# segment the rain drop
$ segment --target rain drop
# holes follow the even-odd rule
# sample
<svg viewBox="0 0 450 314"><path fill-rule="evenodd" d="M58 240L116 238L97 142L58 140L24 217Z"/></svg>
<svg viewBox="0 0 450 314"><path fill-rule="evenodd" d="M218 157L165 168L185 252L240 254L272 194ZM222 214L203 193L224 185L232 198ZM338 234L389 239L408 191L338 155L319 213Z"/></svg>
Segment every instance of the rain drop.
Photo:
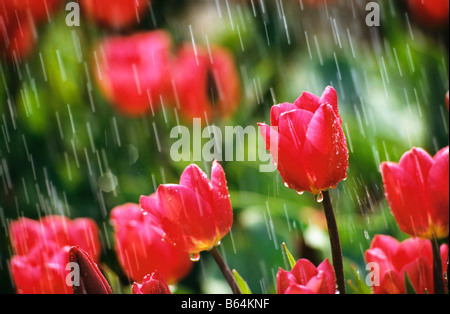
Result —
<svg viewBox="0 0 450 314"><path fill-rule="evenodd" d="M319 203L323 202L323 198L324 199L322 191L319 192L319 193L315 195L315 200L318 204Z"/></svg>
<svg viewBox="0 0 450 314"><path fill-rule="evenodd" d="M299 195L303 195L304 191L297 191L298 196Z"/></svg>
<svg viewBox="0 0 450 314"><path fill-rule="evenodd" d="M190 255L190 260L193 262L198 262L200 259L200 254L198 253L194 253Z"/></svg>

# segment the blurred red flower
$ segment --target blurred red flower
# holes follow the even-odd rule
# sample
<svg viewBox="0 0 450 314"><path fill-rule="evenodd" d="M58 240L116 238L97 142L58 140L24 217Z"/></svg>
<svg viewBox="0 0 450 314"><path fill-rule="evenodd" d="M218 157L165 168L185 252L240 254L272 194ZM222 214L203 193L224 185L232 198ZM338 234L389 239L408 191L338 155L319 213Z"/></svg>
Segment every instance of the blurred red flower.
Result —
<svg viewBox="0 0 450 314"><path fill-rule="evenodd" d="M321 263L317 268L307 259L299 259L291 271L286 271L280 268L276 276L277 288L277 294L336 294L336 280L334 270L328 259Z"/></svg>
<svg viewBox="0 0 450 314"><path fill-rule="evenodd" d="M418 22L424 26L428 28L439 28L443 27L448 26L449 20L449 0L406 0L409 11L414 19Z"/></svg>
<svg viewBox="0 0 450 314"><path fill-rule="evenodd" d="M81 0L80 5L82 10L88 17L90 19L99 24L115 29L123 28L137 24L147 11L151 0Z"/></svg>
<svg viewBox="0 0 450 314"><path fill-rule="evenodd" d="M367 263L376 263L379 268L379 284L372 287L374 294L406 294L404 278L404 274L407 274L416 292L420 294L427 293L434 294L433 275L433 260L431 242L428 240L416 238L411 238L401 242L392 237L385 235L376 235L373 239L370 248L365 253L365 259ZM441 259L442 265L446 265L448 254L448 246L444 244L440 247ZM443 275L447 268L443 267Z"/></svg>
<svg viewBox="0 0 450 314"><path fill-rule="evenodd" d="M410 235L425 238L431 238L435 236L439 238L447 237L449 233L449 146L439 151L433 158L424 150L420 148L414 148L403 155L398 164L393 162L383 162L380 167L385 189L385 194L393 214L401 230Z"/></svg>
<svg viewBox="0 0 450 314"><path fill-rule="evenodd" d="M211 182L206 175L197 165L191 165L186 168L181 176L179 185L171 184L165 184L160 186L155 194L149 197L141 195L140 202L142 209L156 218L164 231L166 240L183 250L195 256L202 251L209 250L216 246L225 235L230 231L233 220L233 214L226 181L225 174L220 164L214 161L211 172Z"/></svg>
<svg viewBox="0 0 450 314"><path fill-rule="evenodd" d="M146 275L157 271L171 284L177 282L187 275L191 269L193 265L188 254L177 247L163 241L163 232L152 216L144 214L139 205L131 203L128 203L114 208L111 213L111 222L114 228L115 250L121 266L127 276L135 281L139 281Z"/></svg>
<svg viewBox="0 0 450 314"><path fill-rule="evenodd" d="M146 275L143 279L142 284L137 283L133 283L132 288L132 294L172 294L167 284L162 277L158 271L156 271L151 274Z"/></svg>
<svg viewBox="0 0 450 314"><path fill-rule="evenodd" d="M175 91L174 99L183 117L187 119L200 118L214 119L216 118L225 119L230 117L236 110L240 101L241 92L240 81L234 58L230 51L222 47L212 46L209 50L203 47L199 46L194 47L189 44L184 44L179 51L174 65L172 74L174 79Z"/></svg>
<svg viewBox="0 0 450 314"><path fill-rule="evenodd" d="M28 57L33 50L37 37L37 28L39 24L50 18L50 15L60 6L60 1L56 0L9 0L0 2L0 51L4 51L6 55L0 56L12 60L19 61Z"/></svg>
<svg viewBox="0 0 450 314"><path fill-rule="evenodd" d="M335 188L340 181L346 178L346 173L348 166L348 151L346 139L341 126L341 118L338 111L338 101L336 91L331 87L327 87L320 98L308 92L304 92L294 103L284 103L271 107L271 125L269 126L263 123L259 123L261 133L266 143L266 149L270 151L279 172L286 186L301 192L306 191L316 194L331 187Z"/></svg>
<svg viewBox="0 0 450 314"><path fill-rule="evenodd" d="M151 110L153 112L159 109L160 101L170 94L172 89L170 78L171 64L171 50L172 40L167 32L159 30L149 32L137 33L130 36L108 38L101 43L98 50L98 64L94 68L98 84L106 98L116 106L122 113L133 116L143 114Z"/></svg>
<svg viewBox="0 0 450 314"><path fill-rule="evenodd" d="M87 252L95 261L99 261L100 251L100 245L97 225L92 219L80 218L72 220L61 216L48 216L37 221L26 218L22 218L11 223L9 233L14 255L11 260L11 271L18 293L34 293L38 294L57 293L72 293L72 287L67 285L65 279L69 272L66 268L70 247L78 246Z"/></svg>

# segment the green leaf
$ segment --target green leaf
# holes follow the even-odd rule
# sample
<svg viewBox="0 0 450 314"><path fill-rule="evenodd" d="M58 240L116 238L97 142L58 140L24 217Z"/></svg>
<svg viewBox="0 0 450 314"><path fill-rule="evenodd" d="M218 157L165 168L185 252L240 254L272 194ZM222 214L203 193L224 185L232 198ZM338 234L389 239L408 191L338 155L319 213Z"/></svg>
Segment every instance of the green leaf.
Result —
<svg viewBox="0 0 450 314"><path fill-rule="evenodd" d="M282 250L283 256L286 266L290 266L290 270L295 266L296 262L294 258L287 248L286 244L283 241L282 246Z"/></svg>
<svg viewBox="0 0 450 314"><path fill-rule="evenodd" d="M240 288L242 293L245 294L252 294L251 290L247 283L238 272L234 269L232 271L237 283Z"/></svg>
<svg viewBox="0 0 450 314"><path fill-rule="evenodd" d="M119 276L105 264L102 264L101 267L102 272L110 285L112 290L114 294L121 294L123 293L122 288L120 282Z"/></svg>
<svg viewBox="0 0 450 314"><path fill-rule="evenodd" d="M417 294L417 293L407 273L405 271L404 273L404 278L405 288L406 294Z"/></svg>

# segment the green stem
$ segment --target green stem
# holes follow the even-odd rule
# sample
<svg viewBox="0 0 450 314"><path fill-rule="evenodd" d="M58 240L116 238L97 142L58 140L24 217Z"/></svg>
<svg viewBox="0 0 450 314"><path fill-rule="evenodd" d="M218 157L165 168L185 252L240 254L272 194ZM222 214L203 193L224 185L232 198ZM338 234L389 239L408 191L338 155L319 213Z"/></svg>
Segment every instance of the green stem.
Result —
<svg viewBox="0 0 450 314"><path fill-rule="evenodd" d="M345 294L345 282L343 264L343 259L341 246L339 236L336 220L329 193L329 191L323 191L323 206L326 218L327 224L331 247L332 259L333 265L335 272L337 284L337 288L340 294Z"/></svg>
<svg viewBox="0 0 450 314"><path fill-rule="evenodd" d="M217 247L215 247L209 251L212 256L214 259L225 278L231 289L234 295L235 294L242 294L242 293L236 281L234 276L225 262L220 253Z"/></svg>
<svg viewBox="0 0 450 314"><path fill-rule="evenodd" d="M442 273L442 264L441 260L440 249L438 241L436 237L435 237L431 240L432 242L433 260L433 272L434 290L435 294L444 294L444 285Z"/></svg>

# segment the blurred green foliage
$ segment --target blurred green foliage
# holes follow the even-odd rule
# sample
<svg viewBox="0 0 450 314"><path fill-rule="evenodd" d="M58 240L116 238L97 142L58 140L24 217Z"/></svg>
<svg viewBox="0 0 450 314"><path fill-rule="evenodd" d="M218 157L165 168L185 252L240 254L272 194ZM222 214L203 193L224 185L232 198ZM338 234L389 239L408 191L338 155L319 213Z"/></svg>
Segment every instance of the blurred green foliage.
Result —
<svg viewBox="0 0 450 314"><path fill-rule="evenodd" d="M335 86L339 96L339 106L350 151L348 179L331 192L339 226L350 290L358 293L369 292L361 283L365 276L363 255L375 233L390 234L400 239L406 236L399 231L384 198L379 166L385 160L398 161L401 155L413 146L423 147L432 154L448 144L448 115L444 100L448 87L448 30L430 31L405 19L405 9L399 1L382 1L382 26L371 28L364 24L364 5L358 4L356 16L345 0L334 6L301 9L297 1L284 1L266 0L264 11L257 1L229 1L228 8L222 0L218 11L215 1L154 0L150 11L140 25L123 33L163 28L169 31L177 44L191 41L189 29L190 24L199 43L206 35L210 43L228 47L235 54L242 85L242 100L238 111L231 120L215 122L222 128L227 125L256 126L256 122L269 122L270 107L277 102L292 102L305 90L319 95L327 85ZM160 183L176 183L188 162L172 162L169 152L174 139L169 138L170 129L177 124L171 108L164 113L133 118L122 116L104 99L94 79L95 64L93 50L98 41L115 33L84 20L79 28L65 26L65 11L53 17L50 24L40 27L38 45L32 57L20 64L0 63L0 110L1 114L0 157L0 201L1 233L0 254L0 293L14 292L8 268L11 252L7 230L8 222L20 216L35 218L52 213L72 217L92 217L100 227L103 250L102 263L108 266L108 274L117 289L129 285L115 258L112 229L109 223L109 212L113 207L126 202L138 202L140 195L153 193ZM295 258L306 257L316 264L330 256L328 238L321 216L321 207L310 194L300 195L284 187L278 173L259 173L259 161L221 162L226 172L235 218L231 233L223 239L220 249L231 269L236 269L254 293L274 293L277 267L285 268L281 246L284 241ZM203 253L192 273L178 287L178 293L201 293L229 292L217 267L207 254ZM200 167L209 173L210 163L200 161ZM246 141L245 151L255 149Z"/></svg>

